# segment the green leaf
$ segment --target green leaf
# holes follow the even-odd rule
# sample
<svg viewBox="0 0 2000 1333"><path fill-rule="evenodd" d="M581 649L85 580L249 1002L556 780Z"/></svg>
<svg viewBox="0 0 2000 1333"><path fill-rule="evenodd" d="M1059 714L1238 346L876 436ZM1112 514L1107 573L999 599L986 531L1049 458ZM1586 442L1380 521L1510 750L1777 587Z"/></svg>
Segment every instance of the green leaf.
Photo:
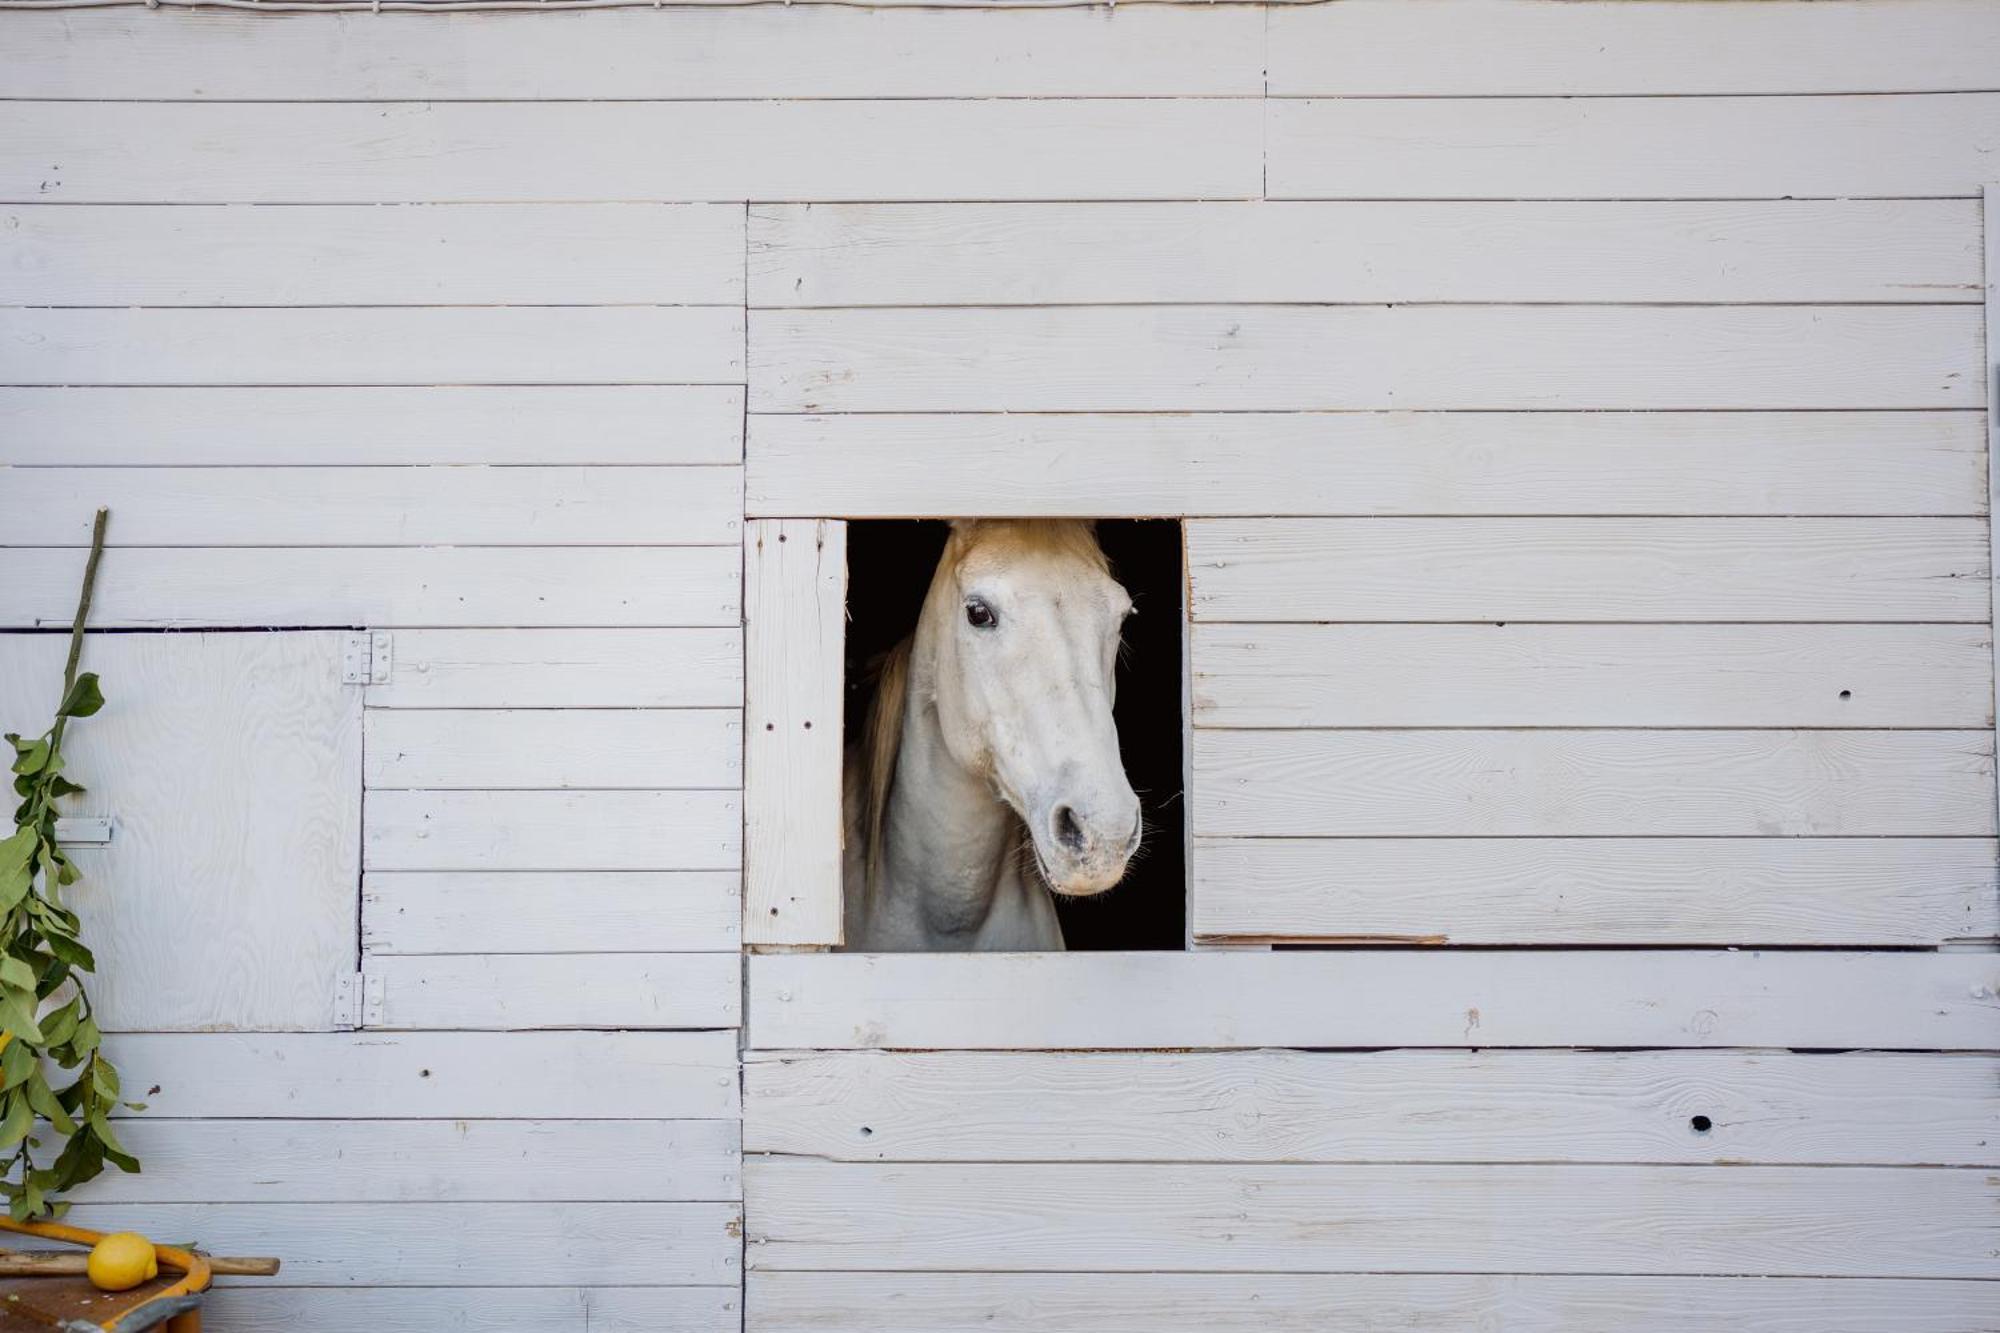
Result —
<svg viewBox="0 0 2000 1333"><path fill-rule="evenodd" d="M35 988L37 980L36 971L29 963L18 957L8 955L0 957L0 985L15 987L32 992Z"/></svg>
<svg viewBox="0 0 2000 1333"><path fill-rule="evenodd" d="M48 1121L56 1132L66 1137L76 1133L76 1124L60 1104L44 1080L37 1076L27 1083L25 1093L31 1107L34 1111Z"/></svg>
<svg viewBox="0 0 2000 1333"><path fill-rule="evenodd" d="M124 1148L111 1129L108 1117L101 1112L89 1116L89 1125L108 1155L113 1152L124 1153Z"/></svg>
<svg viewBox="0 0 2000 1333"><path fill-rule="evenodd" d="M66 965L89 973L95 970L94 954L75 938L50 931L44 938L50 951Z"/></svg>
<svg viewBox="0 0 2000 1333"><path fill-rule="evenodd" d="M58 709L58 717L86 717L94 714L102 707L105 700L100 688L98 676L92 672L84 672L79 675Z"/></svg>
<svg viewBox="0 0 2000 1333"><path fill-rule="evenodd" d="M5 1113L0 1118L0 1150L10 1149L26 1138L34 1124L34 1113L25 1095L16 1091L6 1094Z"/></svg>
<svg viewBox="0 0 2000 1333"><path fill-rule="evenodd" d="M0 1029L12 1034L17 1042L24 1041L36 1046L44 1045L44 1038L33 1012L34 997L12 988L0 987Z"/></svg>
<svg viewBox="0 0 2000 1333"><path fill-rule="evenodd" d="M74 1050L80 1055L94 1051L101 1044L101 1035L98 1027L93 1018L86 1017L79 1024L71 1043Z"/></svg>
<svg viewBox="0 0 2000 1333"><path fill-rule="evenodd" d="M57 798L85 792L87 788L64 777L54 776L48 780L47 787L50 796Z"/></svg>
<svg viewBox="0 0 2000 1333"><path fill-rule="evenodd" d="M45 1046L58 1046L68 1042L77 1030L81 1012L79 1002L73 999L64 1005L48 1014L40 1017Z"/></svg>
<svg viewBox="0 0 2000 1333"><path fill-rule="evenodd" d="M0 1054L0 1089L11 1089L39 1073L39 1060L35 1049L26 1042L16 1040L8 1043L4 1052Z"/></svg>
<svg viewBox="0 0 2000 1333"><path fill-rule="evenodd" d="M93 1062L91 1072L93 1086L98 1095L107 1101L116 1101L120 1092L120 1080L114 1067L106 1060L100 1059Z"/></svg>
<svg viewBox="0 0 2000 1333"><path fill-rule="evenodd" d="M49 758L51 748L46 738L23 744L16 743L17 756L12 766L12 772L23 775L31 775L41 772Z"/></svg>

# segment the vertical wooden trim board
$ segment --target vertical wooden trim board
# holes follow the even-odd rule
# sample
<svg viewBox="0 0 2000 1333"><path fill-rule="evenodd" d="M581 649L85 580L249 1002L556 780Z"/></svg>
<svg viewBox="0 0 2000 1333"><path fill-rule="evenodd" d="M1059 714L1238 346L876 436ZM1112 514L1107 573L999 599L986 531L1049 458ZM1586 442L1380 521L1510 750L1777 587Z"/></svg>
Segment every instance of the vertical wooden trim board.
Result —
<svg viewBox="0 0 2000 1333"><path fill-rule="evenodd" d="M754 520L745 525L746 745L744 942L750 945L833 946L842 939L842 729L847 525L838 520Z"/></svg>
<svg viewBox="0 0 2000 1333"><path fill-rule="evenodd" d="M2000 511L1994 497L2000 497L2000 436L2000 276L2000 228L1995 225L1995 207L2000 201L2000 183L1985 185L1983 193L1983 219L1985 243L1985 358L1988 442L1988 529L1995 563L1989 566L1989 592L1995 588L1992 578L2000 577L2000 535L1996 535L1995 523ZM2000 727L2000 593L1995 593L1990 604L1989 622L1996 661L1996 727Z"/></svg>

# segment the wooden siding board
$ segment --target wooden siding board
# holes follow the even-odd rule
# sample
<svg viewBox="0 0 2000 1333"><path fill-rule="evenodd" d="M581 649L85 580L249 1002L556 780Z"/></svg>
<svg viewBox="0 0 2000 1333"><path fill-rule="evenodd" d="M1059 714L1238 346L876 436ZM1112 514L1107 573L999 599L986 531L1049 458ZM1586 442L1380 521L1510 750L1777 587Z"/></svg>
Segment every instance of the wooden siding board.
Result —
<svg viewBox="0 0 2000 1333"><path fill-rule="evenodd" d="M335 385L726 383L742 381L743 313L734 306L484 306L480 307L141 308L105 309L0 308L1 377L10 385Z"/></svg>
<svg viewBox="0 0 2000 1333"><path fill-rule="evenodd" d="M1014 1333L1066 1333L1084 1327L1099 1333L1372 1333L1404 1323L1434 1333L1482 1333L1497 1326L1560 1333L1817 1333L1983 1333L1993 1325L1996 1295L1989 1281L1917 1280L1469 1275L1148 1273L1144 1274L860 1273L757 1271L747 1277L749 1325L763 1333L827 1333L831 1330L909 1333L982 1326L999 1310Z"/></svg>
<svg viewBox="0 0 2000 1333"><path fill-rule="evenodd" d="M72 206L28 204L0 207L0 304L94 306L733 305L743 300L744 211L738 206L629 204L262 208L247 206ZM134 35L152 65L164 58L159 45L178 25L171 18ZM188 70L216 71L221 62L212 25L204 25L209 45L188 55ZM300 77L298 63L282 73Z"/></svg>
<svg viewBox="0 0 2000 1333"><path fill-rule="evenodd" d="M1106 99L1001 100L685 101L267 103L254 118L224 103L12 102L0 107L0 200L102 203L318 203L980 199L1249 198L1262 193L1260 104L1253 99Z"/></svg>
<svg viewBox="0 0 2000 1333"><path fill-rule="evenodd" d="M282 1328L291 1333L348 1333L360 1327L379 1333L545 1333L552 1329L587 1326L594 1333L742 1333L740 1286L670 1287L571 1286L567 1287L460 1287L426 1288L282 1287L268 1279L230 1284L226 1278L208 1297L204 1308L211 1321L222 1327ZM1957 1333L1924 1324L1911 1333ZM1828 1333L1848 1333L1844 1326Z"/></svg>
<svg viewBox="0 0 2000 1333"><path fill-rule="evenodd" d="M9 15L21 59L10 73L13 96L45 98L452 100L1138 96L1260 96L1263 91L1263 16L1250 7L1149 7L1112 15L1075 10L939 13L812 8L706 10L681 6L654 12L503 14L324 14L309 23L268 24L243 13Z"/></svg>
<svg viewBox="0 0 2000 1333"><path fill-rule="evenodd" d="M1523 1162L1994 1165L2000 1116L1990 1091L2000 1064L1980 1056L1707 1052L1384 1052L1058 1053L1007 1052L752 1054L745 1063L745 1151L855 1161ZM1696 1115L1708 1116L1708 1131L1690 1128Z"/></svg>
<svg viewBox="0 0 2000 1333"><path fill-rule="evenodd" d="M730 871L646 872L374 872L364 876L362 892L362 942L369 957L400 954L664 953L733 950L740 940L741 878Z"/></svg>
<svg viewBox="0 0 2000 1333"><path fill-rule="evenodd" d="M107 1048L131 1087L145 1090L148 1116L164 1119L375 1120L391 1109L397 1119L736 1119L740 1113L737 1042L732 1031L328 1033L320 1034L131 1033L108 1036Z"/></svg>
<svg viewBox="0 0 2000 1333"><path fill-rule="evenodd" d="M152 1203L730 1201L741 1197L739 1125L727 1120L604 1120L582 1121L490 1120L170 1120L141 1115L119 1125L119 1137L148 1169L138 1174L110 1173L88 1191L92 1203Z"/></svg>
<svg viewBox="0 0 2000 1333"><path fill-rule="evenodd" d="M1212 621L1745 621L1988 621L1990 553L1986 522L1974 519L1856 518L1479 519L1411 518L1199 521L1189 524L1192 619Z"/></svg>
<svg viewBox="0 0 2000 1333"><path fill-rule="evenodd" d="M750 303L758 307L927 306L1166 303L1585 302L1976 302L1980 299L1979 210L1971 200L1612 202L1218 202L1214 203L754 205L749 211Z"/></svg>
<svg viewBox="0 0 2000 1333"><path fill-rule="evenodd" d="M1974 196L1991 174L1991 155L2000 150L2000 92L1919 95L1557 98L1275 99L1265 103L1268 195L1273 198L1452 199L1611 199Z"/></svg>
<svg viewBox="0 0 2000 1333"><path fill-rule="evenodd" d="M194 466L479 464L734 464L742 459L743 389L739 386L530 386L310 387L0 387L0 463L85 466Z"/></svg>
<svg viewBox="0 0 2000 1333"><path fill-rule="evenodd" d="M1978 515L1987 512L1986 445L1979 414L1968 412L1774 412L1427 412L1132 414L754 414L748 420L745 505L749 515L951 516L1577 515Z"/></svg>
<svg viewBox="0 0 2000 1333"><path fill-rule="evenodd" d="M1801 1276L1992 1277L1993 1181L1985 1170L1808 1167L1090 1164L855 1164L751 1157L746 1163L747 1265L755 1271L815 1269L1062 1271L1491 1272Z"/></svg>
<svg viewBox="0 0 2000 1333"><path fill-rule="evenodd" d="M731 953L376 956L367 961L367 974L384 980L383 1020L373 1026L386 1030L462 1030L728 1028L740 1024L740 955Z"/></svg>
<svg viewBox="0 0 2000 1333"><path fill-rule="evenodd" d="M133 548L102 566L91 621L96 628L325 625L394 629L404 626L735 626L740 616L738 547L638 548ZM0 616L12 627L68 626L74 614L74 594L85 557L81 550L59 548L0 548L0 585L11 590Z"/></svg>
<svg viewBox="0 0 2000 1333"><path fill-rule="evenodd" d="M739 786L742 780L742 720L736 709L434 709L370 710L367 721L365 780L370 788L475 789L715 789Z"/></svg>
<svg viewBox="0 0 2000 1333"><path fill-rule="evenodd" d="M17 546L88 546L95 507L109 507L118 515L108 541L117 546L187 547L488 546L726 545L740 540L741 470L735 467L271 467L229 468L33 467L0 470L0 524Z"/></svg>
<svg viewBox="0 0 2000 1333"><path fill-rule="evenodd" d="M749 405L755 412L1164 412L1234 410L1867 409L1979 407L1979 311L1964 306L1658 307L1604 306L1202 306L791 310L751 312Z"/></svg>
<svg viewBox="0 0 2000 1333"><path fill-rule="evenodd" d="M1339 951L1297 952L760 956L749 959L749 1034L759 1049L1156 1049L1264 1047L1398 1047L1633 1046L1920 1050L1995 1048L1996 958L1982 953L1599 951Z"/></svg>
<svg viewBox="0 0 2000 1333"><path fill-rule="evenodd" d="M1355 727L1905 727L1982 728L1992 725L1992 643L1985 625L1436 625L1204 624L1193 627L1194 724L1199 727L1280 728Z"/></svg>
<svg viewBox="0 0 2000 1333"><path fill-rule="evenodd" d="M1196 937L1408 941L1479 945L1768 945L1932 947L1946 941L2000 937L1999 853L1992 841L1976 838L1452 838L1201 838L1194 840L1189 902Z"/></svg>
<svg viewBox="0 0 2000 1333"><path fill-rule="evenodd" d="M735 870L741 862L742 803L739 791L731 790L500 791L375 790L364 801L363 865L366 870L468 871L655 870Z"/></svg>
<svg viewBox="0 0 2000 1333"><path fill-rule="evenodd" d="M367 688L369 708L739 708L742 701L742 636L739 628L553 630L549 629L403 630L393 636L393 666L388 681Z"/></svg>
<svg viewBox="0 0 2000 1333"><path fill-rule="evenodd" d="M1993 836L1994 737L1986 731L1510 730L1229 731L1194 731L1190 826L1196 835L1412 837L1501 836Z"/></svg>

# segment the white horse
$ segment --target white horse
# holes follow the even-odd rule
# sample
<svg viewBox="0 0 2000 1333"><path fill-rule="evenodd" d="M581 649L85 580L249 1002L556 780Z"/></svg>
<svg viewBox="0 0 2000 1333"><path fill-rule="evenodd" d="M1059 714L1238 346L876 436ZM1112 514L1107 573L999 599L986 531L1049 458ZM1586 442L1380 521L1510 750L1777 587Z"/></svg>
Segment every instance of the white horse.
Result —
<svg viewBox="0 0 2000 1333"><path fill-rule="evenodd" d="M845 948L866 951L1058 950L1064 943L1050 891L1079 897L1101 893L1119 882L1141 839L1140 805L1122 767L1113 715L1114 675L1122 623L1133 610L1086 521L955 521L913 633L887 656L863 732L849 751L846 769Z"/></svg>

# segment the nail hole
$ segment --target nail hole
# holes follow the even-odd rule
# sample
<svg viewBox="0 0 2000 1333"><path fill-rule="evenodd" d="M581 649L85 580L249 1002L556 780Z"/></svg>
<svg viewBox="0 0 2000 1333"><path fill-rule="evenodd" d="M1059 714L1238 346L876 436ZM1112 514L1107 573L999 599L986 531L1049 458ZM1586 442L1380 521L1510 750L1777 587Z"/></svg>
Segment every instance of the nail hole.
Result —
<svg viewBox="0 0 2000 1333"><path fill-rule="evenodd" d="M804 728L808 730L812 729L812 725L813 725L811 721L805 721L804 724Z"/></svg>
<svg viewBox="0 0 2000 1333"><path fill-rule="evenodd" d="M1712 1122L1709 1116L1703 1115L1697 1115L1691 1118L1690 1124L1693 1131L1698 1134L1707 1134L1712 1128Z"/></svg>
<svg viewBox="0 0 2000 1333"><path fill-rule="evenodd" d="M775 724L767 723L765 728L767 732L775 731Z"/></svg>
<svg viewBox="0 0 2000 1333"><path fill-rule="evenodd" d="M428 1078L431 1076L431 1072L428 1068L420 1070L420 1077L424 1078Z"/></svg>
<svg viewBox="0 0 2000 1333"><path fill-rule="evenodd" d="M863 1126L859 1128L861 1137L871 1137L873 1132L871 1127Z"/></svg>
<svg viewBox="0 0 2000 1333"><path fill-rule="evenodd" d="M1839 692L1839 698L1843 700L1851 699L1852 695L1851 690L1844 689Z"/></svg>

